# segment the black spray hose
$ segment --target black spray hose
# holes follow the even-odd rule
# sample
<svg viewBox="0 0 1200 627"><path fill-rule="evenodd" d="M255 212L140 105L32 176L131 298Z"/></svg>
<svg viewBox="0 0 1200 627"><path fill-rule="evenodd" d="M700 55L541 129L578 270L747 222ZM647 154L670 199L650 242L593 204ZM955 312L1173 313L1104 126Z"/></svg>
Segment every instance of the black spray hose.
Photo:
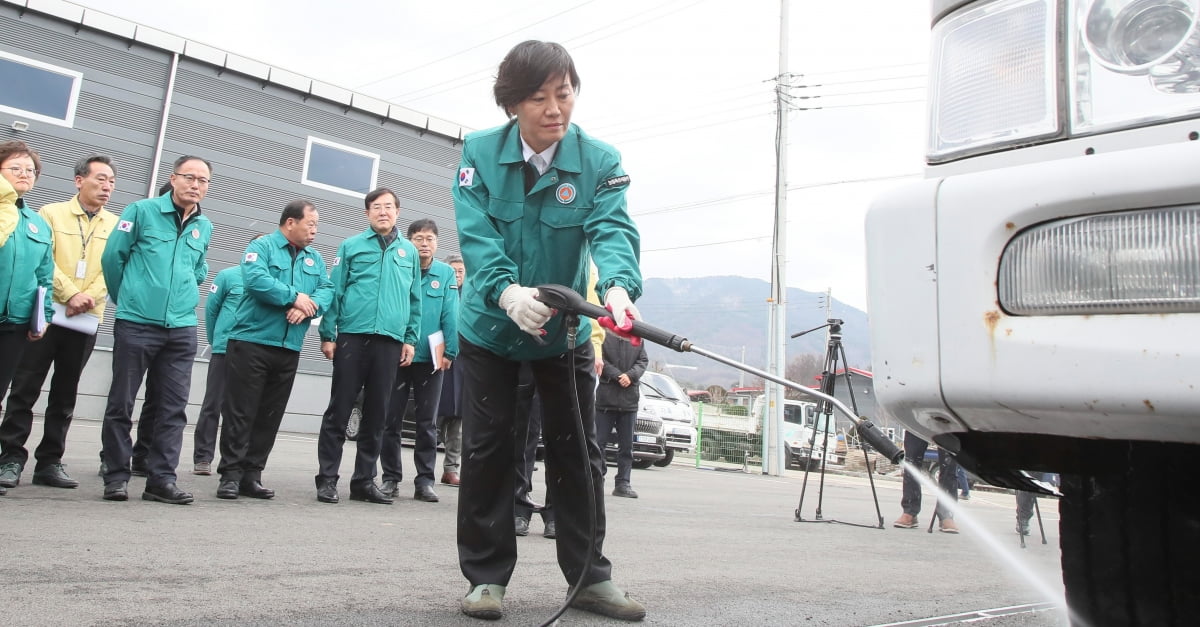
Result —
<svg viewBox="0 0 1200 627"><path fill-rule="evenodd" d="M593 564L594 548L597 531L597 515L598 507L586 435L576 382L576 370L574 366L574 351L576 346L579 321L577 313L565 310L559 310L567 316L564 323L566 329L568 344L567 358L570 363L569 374L575 420L576 436L579 443L583 459L587 461L586 481L589 509L589 524L587 556L577 580L559 609L540 626L547 627L554 624L575 600L583 586L584 581ZM601 451L602 460L605 452Z"/></svg>
<svg viewBox="0 0 1200 627"><path fill-rule="evenodd" d="M830 403L851 421L860 439L868 444L893 463L899 463L903 458L903 451L868 419L857 415L837 399L824 393L697 347L685 338L634 319L630 334L679 352L692 352L795 390L807 396ZM605 308L588 302L575 291L562 285L546 284L537 286L539 301L564 313L575 313L595 319L612 316Z"/></svg>

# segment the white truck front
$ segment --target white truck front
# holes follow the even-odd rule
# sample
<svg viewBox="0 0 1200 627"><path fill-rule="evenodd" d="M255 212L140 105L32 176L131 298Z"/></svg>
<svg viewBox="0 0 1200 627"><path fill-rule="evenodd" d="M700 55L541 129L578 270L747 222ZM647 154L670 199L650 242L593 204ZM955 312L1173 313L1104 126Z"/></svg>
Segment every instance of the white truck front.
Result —
<svg viewBox="0 0 1200 627"><path fill-rule="evenodd" d="M875 389L881 408L957 456L966 467L995 484L1030 488L1021 470L1062 472L1061 535L1064 584L1074 620L1081 624L1193 624L1200 612L1200 493L1189 476L1200 449L1200 140L1200 0L933 0L926 179L879 197L867 217L869 304Z"/></svg>

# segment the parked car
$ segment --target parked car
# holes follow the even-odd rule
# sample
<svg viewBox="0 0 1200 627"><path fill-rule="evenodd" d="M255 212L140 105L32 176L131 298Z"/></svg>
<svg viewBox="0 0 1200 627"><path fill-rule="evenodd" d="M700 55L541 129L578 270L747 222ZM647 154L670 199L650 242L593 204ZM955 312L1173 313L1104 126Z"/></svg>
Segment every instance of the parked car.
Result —
<svg viewBox="0 0 1200 627"><path fill-rule="evenodd" d="M654 416L662 419L666 444L666 456L654 464L660 467L669 466L676 451L687 454L694 452L697 438L695 426L695 414L688 395L674 379L667 374L652 372L644 372L640 380L639 386L641 397L639 404L639 415Z"/></svg>

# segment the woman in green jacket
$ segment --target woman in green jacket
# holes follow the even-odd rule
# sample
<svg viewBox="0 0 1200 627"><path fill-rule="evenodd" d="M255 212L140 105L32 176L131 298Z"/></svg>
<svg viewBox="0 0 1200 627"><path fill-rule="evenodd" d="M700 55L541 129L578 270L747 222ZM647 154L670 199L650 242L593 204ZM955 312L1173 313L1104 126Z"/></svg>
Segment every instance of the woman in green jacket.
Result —
<svg viewBox="0 0 1200 627"><path fill-rule="evenodd" d="M52 302L54 265L50 227L41 216L26 206L22 197L33 187L41 170L40 157L22 141L0 142L0 357L0 399L5 398L27 342L40 339L44 330L37 328L39 313L36 308L39 289L44 289L42 321L48 324L53 315ZM0 464L0 494L17 485L21 470L18 463Z"/></svg>
<svg viewBox="0 0 1200 627"><path fill-rule="evenodd" d="M626 208L625 193L629 182L614 148L590 137L569 122L580 80L569 54L558 44L530 40L516 46L501 63L494 88L497 103L511 119L505 125L471 134L465 139L457 184L452 186L462 255L471 272L461 293L459 367L463 367L463 445L458 537L460 566L471 587L460 608L469 616L494 620L502 615L502 601L517 558L514 522L514 419L518 372L522 362L529 361L544 409L547 483L556 512L559 566L570 587L582 578L583 587L573 607L628 620L642 620L646 610L611 583L611 564L602 551L605 528L601 453L594 439L594 351L587 340L590 324L582 321L577 347L569 348L562 319L538 300L537 285L554 282L586 292L590 257L600 270L598 288L618 327L628 329L642 285L638 264L639 236ZM589 543L589 499L595 501L596 537ZM584 424L586 455L582 455L574 424L580 418ZM587 491L587 473L591 474L593 491ZM591 567L583 572L590 551Z"/></svg>

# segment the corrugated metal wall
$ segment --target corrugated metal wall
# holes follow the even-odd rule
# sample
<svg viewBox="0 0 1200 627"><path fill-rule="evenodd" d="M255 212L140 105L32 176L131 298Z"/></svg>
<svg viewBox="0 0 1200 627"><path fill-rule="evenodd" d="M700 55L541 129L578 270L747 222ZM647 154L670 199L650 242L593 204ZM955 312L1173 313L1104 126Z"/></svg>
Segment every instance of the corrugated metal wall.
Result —
<svg viewBox="0 0 1200 627"><path fill-rule="evenodd" d="M367 228L361 199L300 183L309 136L380 155L378 185L394 189L401 199L400 229L419 218L431 218L439 224L439 258L459 251L450 190L462 149L453 139L411 128L390 120L184 57L179 62L161 161L152 165L171 61L170 53L101 32L75 26L0 3L0 50L84 73L73 129L31 120L28 131L11 131L7 114L0 114L0 137L24 140L42 154L43 174L25 200L34 207L65 200L75 193L72 169L77 158L96 151L116 160L118 185L108 208L117 213L127 204L144 196L156 166L160 185L168 179L174 159L187 153L201 156L214 164L213 181L202 207L215 226L208 256L210 275L238 262L251 237L275 230L284 204L296 198L310 199L319 210L321 221L315 246L330 264L340 241ZM301 371L329 372L329 365L320 354L314 328L302 352ZM111 315L97 340L100 346L111 346ZM208 356L201 301L200 356Z"/></svg>

